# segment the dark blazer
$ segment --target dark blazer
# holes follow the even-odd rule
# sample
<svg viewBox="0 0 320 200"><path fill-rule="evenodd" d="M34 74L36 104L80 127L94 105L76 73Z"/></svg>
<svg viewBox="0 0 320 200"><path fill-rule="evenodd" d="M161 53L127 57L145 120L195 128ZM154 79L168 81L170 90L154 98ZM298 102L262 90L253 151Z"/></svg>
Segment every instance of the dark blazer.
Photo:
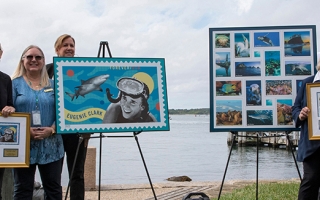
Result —
<svg viewBox="0 0 320 200"><path fill-rule="evenodd" d="M10 76L0 71L0 112L6 106L13 106L12 88L12 82Z"/></svg>
<svg viewBox="0 0 320 200"><path fill-rule="evenodd" d="M308 131L308 119L301 121L299 118L300 111L306 106L307 106L306 89L306 84L308 83L312 83L314 78L314 75L303 80L302 83L301 87L298 92L293 106L292 107L292 115L295 122L296 128L300 127L301 126L300 134L300 138L298 146L297 159L297 160L302 162L303 161L309 156L313 154L316 150L320 148L320 141L314 140L309 140Z"/></svg>
<svg viewBox="0 0 320 200"><path fill-rule="evenodd" d="M46 67L47 72L50 79L52 79L52 78L54 74L54 70L53 63L49 63L51 64L47 64Z"/></svg>

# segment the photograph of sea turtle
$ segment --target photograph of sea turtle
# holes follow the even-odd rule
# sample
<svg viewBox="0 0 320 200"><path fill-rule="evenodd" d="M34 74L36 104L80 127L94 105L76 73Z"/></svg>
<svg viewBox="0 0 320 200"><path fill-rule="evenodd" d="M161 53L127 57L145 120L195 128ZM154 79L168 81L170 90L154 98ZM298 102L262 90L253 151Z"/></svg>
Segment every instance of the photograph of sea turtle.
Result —
<svg viewBox="0 0 320 200"><path fill-rule="evenodd" d="M230 33L220 33L218 34L219 33L215 34L215 47L218 48L230 48Z"/></svg>
<svg viewBox="0 0 320 200"><path fill-rule="evenodd" d="M241 77L244 76L261 76L261 62L259 61L251 61L247 62L235 62L235 76Z"/></svg>
<svg viewBox="0 0 320 200"><path fill-rule="evenodd" d="M246 81L246 105L249 106L261 106L262 104L261 86L261 80L249 80L251 81Z"/></svg>
<svg viewBox="0 0 320 200"><path fill-rule="evenodd" d="M237 96L241 95L241 81L216 81L216 96Z"/></svg>
<svg viewBox="0 0 320 200"><path fill-rule="evenodd" d="M266 80L266 95L292 95L292 80Z"/></svg>
<svg viewBox="0 0 320 200"><path fill-rule="evenodd" d="M311 75L311 69L312 69L311 65L311 61L285 61L285 75L288 76L306 75Z"/></svg>
<svg viewBox="0 0 320 200"><path fill-rule="evenodd" d="M216 77L230 77L231 75L230 64L231 66L230 57L230 52L216 52L215 61L216 65Z"/></svg>
<svg viewBox="0 0 320 200"><path fill-rule="evenodd" d="M303 80L296 80L296 92L297 94L302 85Z"/></svg>
<svg viewBox="0 0 320 200"><path fill-rule="evenodd" d="M238 125L242 125L242 101L240 100L218 100L217 99L215 109L216 107L216 123L214 123L218 126Z"/></svg>
<svg viewBox="0 0 320 200"><path fill-rule="evenodd" d="M308 31L298 31L296 32L284 32L284 40L285 56L310 56L310 32Z"/></svg>
<svg viewBox="0 0 320 200"><path fill-rule="evenodd" d="M292 105L292 99L278 99L277 102L277 125L291 125L293 124L292 111L291 109Z"/></svg>
<svg viewBox="0 0 320 200"><path fill-rule="evenodd" d="M273 125L273 111L271 110L247 110L247 126L263 125L267 126L269 125Z"/></svg>
<svg viewBox="0 0 320 200"><path fill-rule="evenodd" d="M280 51L265 51L265 75L268 76L279 76L281 75L280 58Z"/></svg>
<svg viewBox="0 0 320 200"><path fill-rule="evenodd" d="M254 47L279 47L280 45L279 32L255 32L254 35Z"/></svg>
<svg viewBox="0 0 320 200"><path fill-rule="evenodd" d="M234 39L235 41L235 57L237 58L246 57L244 58L250 57L250 40L249 33L235 33Z"/></svg>

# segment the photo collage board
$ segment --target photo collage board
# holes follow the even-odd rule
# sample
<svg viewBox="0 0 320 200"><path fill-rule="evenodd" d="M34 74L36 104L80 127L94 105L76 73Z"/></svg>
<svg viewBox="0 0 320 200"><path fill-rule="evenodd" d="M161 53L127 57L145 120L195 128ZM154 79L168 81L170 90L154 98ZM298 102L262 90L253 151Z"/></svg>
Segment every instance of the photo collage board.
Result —
<svg viewBox="0 0 320 200"><path fill-rule="evenodd" d="M292 131L296 130L292 116L291 109L302 80L314 74L317 61L316 38L316 28L313 24L304 26L258 27L209 28L210 56L210 132L233 131Z"/></svg>

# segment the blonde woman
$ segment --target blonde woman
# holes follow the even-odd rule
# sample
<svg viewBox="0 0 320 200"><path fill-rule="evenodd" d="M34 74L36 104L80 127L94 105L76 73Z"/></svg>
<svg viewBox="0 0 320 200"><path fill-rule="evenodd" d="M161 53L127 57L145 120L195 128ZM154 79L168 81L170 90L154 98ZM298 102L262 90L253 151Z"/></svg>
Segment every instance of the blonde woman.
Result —
<svg viewBox="0 0 320 200"><path fill-rule="evenodd" d="M53 81L49 79L45 67L45 60L43 52L38 46L30 45L23 52L20 58L19 63L12 77L13 104L17 112L27 112L31 114L31 122L30 135L31 139L30 146L30 168L18 168L14 169L14 200L25 199L32 199L36 167L38 168L47 199L62 199L61 175L62 161L64 153L63 143L61 135L55 134L55 101L54 96Z"/></svg>

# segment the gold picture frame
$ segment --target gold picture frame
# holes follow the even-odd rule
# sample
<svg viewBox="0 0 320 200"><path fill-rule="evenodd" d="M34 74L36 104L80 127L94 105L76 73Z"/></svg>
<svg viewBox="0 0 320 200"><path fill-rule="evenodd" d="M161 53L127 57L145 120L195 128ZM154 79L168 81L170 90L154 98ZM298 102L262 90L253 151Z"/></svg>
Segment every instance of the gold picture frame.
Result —
<svg viewBox="0 0 320 200"><path fill-rule="evenodd" d="M0 112L0 168L24 168L29 167L30 155L30 113L13 113L6 117L2 116Z"/></svg>
<svg viewBox="0 0 320 200"><path fill-rule="evenodd" d="M320 83L307 83L306 86L307 102L307 106L311 111L308 116L308 129L309 139L312 140L320 140Z"/></svg>

